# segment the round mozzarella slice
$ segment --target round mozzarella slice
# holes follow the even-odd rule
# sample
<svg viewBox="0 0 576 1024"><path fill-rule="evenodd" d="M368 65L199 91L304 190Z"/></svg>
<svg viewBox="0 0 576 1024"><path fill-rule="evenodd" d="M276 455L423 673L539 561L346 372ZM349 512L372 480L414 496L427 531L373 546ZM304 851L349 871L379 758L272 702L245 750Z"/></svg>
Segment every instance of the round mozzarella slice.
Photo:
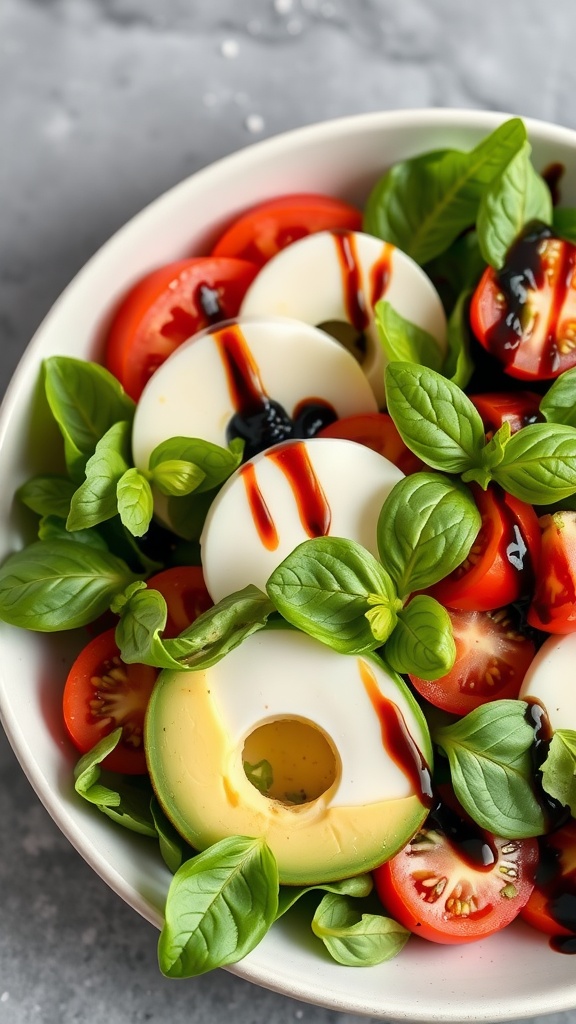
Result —
<svg viewBox="0 0 576 1024"><path fill-rule="evenodd" d="M393 245L364 233L348 231L326 231L307 236L282 250L261 269L246 293L241 309L241 316L280 315L295 317L310 324L347 323L366 336L367 348L362 365L380 406L385 405L384 374L385 358L374 321L374 305L384 297L402 317L431 333L443 353L446 349L446 319L440 298L430 280L417 263Z"/></svg>
<svg viewBox="0 0 576 1024"><path fill-rule="evenodd" d="M298 631L265 630L251 636L214 666L194 673L163 671L153 692L147 716L146 745L155 792L179 831L199 850L229 835L263 836L275 854L283 882L324 881L367 870L393 854L413 835L424 817L428 788L422 764L431 764L431 748L423 715L401 680L388 673L379 658L342 656Z"/></svg>
<svg viewBox="0 0 576 1024"><path fill-rule="evenodd" d="M576 730L575 672L576 658L576 632L560 636L551 636L544 643L533 660L524 678L519 695L520 700L535 701L544 707L552 730Z"/></svg>
<svg viewBox="0 0 576 1024"><path fill-rule="evenodd" d="M201 438L224 447L227 443L227 429L234 414L243 414L243 406L268 400L279 402L290 418L307 402L323 402L331 406L338 418L377 411L376 402L362 371L352 356L324 332L297 320L267 317L226 322L198 334L182 345L159 367L146 386L137 406L133 429L133 457L137 468L147 469L150 454L157 445L171 437Z"/></svg>
<svg viewBox="0 0 576 1024"><path fill-rule="evenodd" d="M211 505L200 540L204 575L208 591L215 602L251 583L263 590L272 571L302 542L312 537L329 535L355 540L378 557L377 524L382 505L392 488L404 475L397 467L375 451L351 441L314 438L306 441L292 441L274 447L250 460L230 477Z"/></svg>

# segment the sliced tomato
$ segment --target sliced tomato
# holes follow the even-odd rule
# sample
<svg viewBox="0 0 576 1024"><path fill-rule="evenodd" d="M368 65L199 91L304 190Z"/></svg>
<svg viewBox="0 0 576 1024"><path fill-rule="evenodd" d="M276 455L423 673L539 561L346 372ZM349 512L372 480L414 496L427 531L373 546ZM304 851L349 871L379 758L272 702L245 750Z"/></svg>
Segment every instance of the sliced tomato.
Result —
<svg viewBox="0 0 576 1024"><path fill-rule="evenodd" d="M148 579L147 584L150 588L158 590L167 601L168 617L163 636L167 638L176 637L182 632L201 614L214 604L207 590L202 570L199 566L178 566L164 570Z"/></svg>
<svg viewBox="0 0 576 1024"><path fill-rule="evenodd" d="M576 365L576 291L575 287L576 245L552 236L548 229L527 234L512 246L503 269L498 271L489 266L485 271L473 295L470 310L471 327L480 344L503 364L504 372L515 378L530 380L547 380Z"/></svg>
<svg viewBox="0 0 576 1024"><path fill-rule="evenodd" d="M261 266L289 244L310 234L326 230L340 229L361 230L362 214L358 209L340 200L329 196L308 193L304 194L289 194L268 200L253 207L236 219L218 240L212 251L212 255L232 257L250 261Z"/></svg>
<svg viewBox="0 0 576 1024"><path fill-rule="evenodd" d="M456 660L449 674L432 681L410 675L410 679L416 690L431 704L453 714L463 715L492 700L517 698L525 674L535 654L535 644L515 627L506 608L491 612L459 611L448 609L456 648Z"/></svg>
<svg viewBox="0 0 576 1024"><path fill-rule="evenodd" d="M541 396L534 392L528 391L484 393L469 396L481 416L488 439L506 422L510 423L511 432L515 433L524 426L544 420L539 410Z"/></svg>
<svg viewBox="0 0 576 1024"><path fill-rule="evenodd" d="M485 491L474 484L471 489L482 518L482 526L466 560L450 574L428 591L445 606L461 610L490 611L512 603L531 590L536 566L540 557L541 538L537 515L532 507L496 487L490 487Z"/></svg>
<svg viewBox="0 0 576 1024"><path fill-rule="evenodd" d="M391 417L385 413L370 413L346 417L335 421L319 431L317 436L351 440L368 447L382 455L403 471L407 475L424 469L429 470L408 448L404 443Z"/></svg>
<svg viewBox="0 0 576 1024"><path fill-rule="evenodd" d="M417 834L404 850L374 872L375 885L382 904L396 920L415 934L430 941L447 944L472 942L490 935L507 926L520 912L528 900L533 888L535 871L538 861L538 843L535 839L513 840L499 838L480 832L471 847L470 841L460 844L450 839L439 829L426 827ZM472 847L476 856L469 855Z"/></svg>
<svg viewBox="0 0 576 1024"><path fill-rule="evenodd" d="M576 951L576 822L572 818L566 825L545 837L540 837L540 864L535 877L535 887L521 914L522 918L533 927L546 934L555 937L557 948L572 952Z"/></svg>
<svg viewBox="0 0 576 1024"><path fill-rule="evenodd" d="M237 315L243 298L258 269L255 265L241 260L224 258L196 257L175 262L160 268L147 275L129 291L117 311L111 325L106 344L105 365L117 378L131 397L137 400L151 375L178 346L197 332L211 324Z"/></svg>
<svg viewBox="0 0 576 1024"><path fill-rule="evenodd" d="M542 532L542 548L536 571L536 583L533 599L528 614L528 623L534 627L549 633L564 634L576 631L576 512L568 511L560 511L542 517L539 521Z"/></svg>
<svg viewBox="0 0 576 1024"><path fill-rule="evenodd" d="M87 752L99 741L121 725L123 731L120 742L103 763L104 768L125 774L143 774L147 771L143 745L143 724L148 701L158 673L158 669L138 664L124 664L115 641L115 629L113 628L93 638L81 652L69 672L63 693L63 711L66 728L73 743L81 753Z"/></svg>

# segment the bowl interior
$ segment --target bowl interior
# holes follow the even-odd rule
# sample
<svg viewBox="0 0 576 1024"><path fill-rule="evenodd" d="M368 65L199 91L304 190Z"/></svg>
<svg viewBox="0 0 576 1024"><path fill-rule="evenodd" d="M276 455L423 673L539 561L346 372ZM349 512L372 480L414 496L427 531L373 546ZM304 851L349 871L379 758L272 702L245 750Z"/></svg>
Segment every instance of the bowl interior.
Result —
<svg viewBox="0 0 576 1024"><path fill-rule="evenodd" d="M51 466L54 434L38 393L40 362L53 353L98 359L106 325L120 296L141 274L165 262L205 250L210 240L239 211L264 198L285 192L320 191L361 203L373 181L395 160L429 149L450 146L469 148L503 118L501 114L439 110L361 115L306 128L257 144L196 174L153 203L112 238L81 271L50 312L26 352L8 390L0 414L0 559L22 545L30 525L14 503L13 492L24 479ZM271 989L334 1009L385 1018L424 1021L502 1020L576 1007L576 981L571 960L550 951L544 937L520 924L488 940L467 946L441 947L414 938L395 961L358 971L331 962L297 911L275 926L262 944L233 971ZM153 843L119 828L73 795L71 768L76 758L65 736L60 713L61 687L78 641L67 636L43 637L0 624L0 712L4 727L26 774L56 823L90 865L135 910L159 927L169 876ZM562 202L576 204L576 132L527 121L538 169L560 162L564 167Z"/></svg>

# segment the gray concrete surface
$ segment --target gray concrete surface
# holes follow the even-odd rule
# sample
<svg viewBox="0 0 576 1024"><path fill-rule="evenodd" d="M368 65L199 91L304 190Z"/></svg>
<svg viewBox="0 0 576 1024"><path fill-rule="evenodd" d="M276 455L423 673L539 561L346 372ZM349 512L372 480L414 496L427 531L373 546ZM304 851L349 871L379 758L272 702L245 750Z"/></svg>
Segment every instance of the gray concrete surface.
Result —
<svg viewBox="0 0 576 1024"><path fill-rule="evenodd" d="M0 0L0 388L2 392L32 333L65 284L108 236L146 203L185 176L222 155L289 128L343 114L401 107L454 106L497 109L576 127L574 42L576 7L571 0L484 0L480 5L460 0ZM257 988L220 971L191 983L167 982L156 971L156 932L107 889L61 836L31 790L4 738L0 736L0 1023L5 1024L115 1024L119 1022L203 1022L349 1024L357 1018L305 1005ZM540 1019L555 1024L575 1024L576 1012Z"/></svg>

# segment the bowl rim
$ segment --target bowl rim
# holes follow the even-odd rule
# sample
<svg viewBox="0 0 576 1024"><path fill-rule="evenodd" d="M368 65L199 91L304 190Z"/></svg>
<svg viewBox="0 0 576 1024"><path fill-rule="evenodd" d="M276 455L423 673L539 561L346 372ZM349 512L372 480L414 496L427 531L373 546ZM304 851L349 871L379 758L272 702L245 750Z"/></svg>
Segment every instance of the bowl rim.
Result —
<svg viewBox="0 0 576 1024"><path fill-rule="evenodd" d="M424 121L428 127L490 131L507 118L521 116L529 134L535 132L541 141L565 144L576 150L576 130L539 119L498 111L443 107L417 107L337 116L284 131L246 145L193 172L154 199L119 228L91 256L69 282L38 325L20 358L0 404L0 451L10 430L13 413L19 402L22 384L35 360L46 330L78 285L97 271L108 259L111 252L134 232L142 230L148 219L156 221L164 209L196 183L200 189L208 178L216 184L233 167L242 172L263 155L280 157L295 146L304 146L313 139L315 143L343 134L350 137L379 127L384 131L396 127L414 128ZM392 1020L400 1018L421 1023L431 1020L455 1023L462 1020L499 1021L569 1010L576 1006L576 982L558 989L557 998L535 1006L533 995L529 1001L515 996L513 1005L500 1007L496 1014L493 1005L470 1016L455 1009L443 1015L431 1015L428 1008L403 1010L396 1004L387 1012L366 997L364 1004L336 1000L328 987L320 989L313 974L287 986L280 964L272 968L258 963L258 956L253 953L241 961L226 968L232 974L283 995L340 1011ZM4 702L0 686L0 721L21 767L38 797L63 835L106 884L141 916L157 928L161 927L162 917L157 908L118 872L104 856L87 841L81 827L71 818L61 797L48 785L38 764L27 755L28 744L17 717Z"/></svg>

